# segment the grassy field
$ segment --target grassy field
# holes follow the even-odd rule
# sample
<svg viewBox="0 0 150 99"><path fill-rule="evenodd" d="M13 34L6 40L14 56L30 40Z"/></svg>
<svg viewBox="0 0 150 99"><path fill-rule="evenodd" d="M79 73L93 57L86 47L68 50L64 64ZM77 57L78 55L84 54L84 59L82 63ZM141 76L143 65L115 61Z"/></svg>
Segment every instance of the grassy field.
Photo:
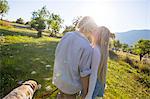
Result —
<svg viewBox="0 0 150 99"><path fill-rule="evenodd" d="M36 92L35 96L35 99L46 93L48 93L55 89L55 86L52 85L52 78L54 59L54 55L56 46L58 43L60 39L52 38L48 37L36 38L36 31L25 29L8 28L0 26L0 78L1 76L0 83L0 98L1 98L11 91L14 88L18 86L18 82L27 80L29 79L33 79L37 81L42 85L42 88ZM140 69L135 68L130 64L126 62L122 59L118 55L114 53L113 57L110 58L108 63L107 84L106 92L104 98L107 99L150 99L150 82L149 71L148 73L144 73L139 70ZM48 97L43 99L55 99L56 92L53 95Z"/></svg>

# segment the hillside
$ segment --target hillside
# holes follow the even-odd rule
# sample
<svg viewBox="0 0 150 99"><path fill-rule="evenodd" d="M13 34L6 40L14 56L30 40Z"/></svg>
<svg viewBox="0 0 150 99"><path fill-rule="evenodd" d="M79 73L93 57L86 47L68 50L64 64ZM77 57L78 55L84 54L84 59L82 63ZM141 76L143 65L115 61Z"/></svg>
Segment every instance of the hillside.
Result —
<svg viewBox="0 0 150 99"><path fill-rule="evenodd" d="M131 45L137 42L138 40L143 39L150 39L150 30L130 30L132 31L123 32L119 32L115 33L116 37L116 39L121 41L121 43L125 43Z"/></svg>
<svg viewBox="0 0 150 99"><path fill-rule="evenodd" d="M25 29L8 28L0 26L0 45L1 49L0 54L1 59L0 62L0 78L1 76L0 83L1 81L0 88L0 98L1 98L11 91L14 88L18 86L17 82L22 81L24 81L29 79L33 79L39 82L42 86L42 88L38 91L37 91L35 95L35 99L37 99L44 94L49 92L55 89L55 87L52 83L52 75L53 71L54 57L55 49L60 39L52 38L48 37L38 38L35 37L36 33L37 32ZM137 60L136 60L138 56L128 55L124 54L126 55L124 56L119 53L113 53L115 52L110 53L110 58L108 63L107 84L106 92L104 98L105 99L149 99L150 97L150 80L149 75L150 73L145 73L141 71L137 68L133 67L130 63L126 62L126 56L129 56L130 60L134 60L139 62L137 62L137 67L138 65L145 66L140 64L141 63ZM47 99L55 99L56 93L52 94L54 95L48 97Z"/></svg>

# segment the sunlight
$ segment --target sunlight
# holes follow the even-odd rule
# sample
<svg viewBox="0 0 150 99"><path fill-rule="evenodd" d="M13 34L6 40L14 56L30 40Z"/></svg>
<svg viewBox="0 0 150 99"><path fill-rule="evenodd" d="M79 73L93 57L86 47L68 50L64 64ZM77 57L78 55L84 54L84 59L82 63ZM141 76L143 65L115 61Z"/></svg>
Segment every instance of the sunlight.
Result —
<svg viewBox="0 0 150 99"><path fill-rule="evenodd" d="M109 2L103 2L99 1L99 2L92 3L87 5L84 5L81 9L80 13L82 16L89 15L87 16L92 16L96 22L99 26L107 26L109 29L113 31L111 25L114 25L116 22L116 10L114 6L113 8L113 5Z"/></svg>

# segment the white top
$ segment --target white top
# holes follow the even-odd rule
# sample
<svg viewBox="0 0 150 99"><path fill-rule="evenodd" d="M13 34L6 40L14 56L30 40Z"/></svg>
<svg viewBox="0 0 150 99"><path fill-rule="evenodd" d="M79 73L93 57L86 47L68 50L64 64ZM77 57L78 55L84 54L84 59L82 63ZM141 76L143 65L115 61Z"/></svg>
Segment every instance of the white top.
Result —
<svg viewBox="0 0 150 99"><path fill-rule="evenodd" d="M96 46L97 47L94 47L92 58L91 72L89 83L89 85L88 92L85 99L92 99L92 97L95 87L97 79L98 67L99 67L101 54L100 53L100 47Z"/></svg>
<svg viewBox="0 0 150 99"><path fill-rule="evenodd" d="M67 94L74 94L82 90L82 86L81 84L80 77L84 77L90 74L91 73L91 69L92 57L93 50L91 46L90 47L90 43L86 37L82 34L78 32L68 32L70 33L66 33L64 37L61 40L58 45L56 49L55 56L54 68L53 77L53 84L59 89L63 92Z"/></svg>

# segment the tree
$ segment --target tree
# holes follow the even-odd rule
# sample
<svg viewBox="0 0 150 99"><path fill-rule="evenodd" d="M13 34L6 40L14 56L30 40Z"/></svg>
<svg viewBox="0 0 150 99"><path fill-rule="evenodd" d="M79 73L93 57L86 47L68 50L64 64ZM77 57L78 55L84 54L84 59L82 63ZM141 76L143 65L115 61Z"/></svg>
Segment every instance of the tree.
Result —
<svg viewBox="0 0 150 99"><path fill-rule="evenodd" d="M66 25L64 30L63 33L64 35L66 32L75 31L77 26L77 24L78 24L82 17L83 16L79 16L75 17L72 21L72 25L67 26Z"/></svg>
<svg viewBox="0 0 150 99"><path fill-rule="evenodd" d="M26 25L30 25L30 21L28 21L24 24Z"/></svg>
<svg viewBox="0 0 150 99"><path fill-rule="evenodd" d="M8 2L5 0L0 0L0 9L1 21L4 16L4 14L6 14L7 13L9 9Z"/></svg>
<svg viewBox="0 0 150 99"><path fill-rule="evenodd" d="M52 13L51 15L49 12L49 19L47 21L48 25L48 29L51 29L51 35L49 36L56 36L57 32L58 34L62 26L62 24L64 20L62 19L61 19L60 15Z"/></svg>
<svg viewBox="0 0 150 99"><path fill-rule="evenodd" d="M65 30L64 28L63 34L64 34L71 31L75 31L74 27L71 25L69 26L65 26Z"/></svg>
<svg viewBox="0 0 150 99"><path fill-rule="evenodd" d="M116 51L120 49L121 48L121 44L119 40L113 40L112 43L113 48L114 47Z"/></svg>
<svg viewBox="0 0 150 99"><path fill-rule="evenodd" d="M129 48L128 44L123 44L121 45L122 51L126 52L130 49Z"/></svg>
<svg viewBox="0 0 150 99"><path fill-rule="evenodd" d="M115 37L115 33L110 33L110 37L113 41L114 40L116 36Z"/></svg>
<svg viewBox="0 0 150 99"><path fill-rule="evenodd" d="M23 24L24 24L24 20L21 18L20 18L16 20L16 23Z"/></svg>
<svg viewBox="0 0 150 99"><path fill-rule="evenodd" d="M38 31L37 35L38 37L42 37L42 32L45 28L46 30L46 19L48 16L49 11L45 8L47 7L45 6L43 7L42 8L42 9L37 10L39 11L34 11L32 14L31 27L37 30Z"/></svg>
<svg viewBox="0 0 150 99"><path fill-rule="evenodd" d="M150 55L150 40L139 40L134 46L133 51L134 53L139 55L140 57L140 61L141 61L143 56L147 54Z"/></svg>
<svg viewBox="0 0 150 99"><path fill-rule="evenodd" d="M83 16L78 16L73 19L73 24L72 22L74 29L74 31L77 26L82 17Z"/></svg>

